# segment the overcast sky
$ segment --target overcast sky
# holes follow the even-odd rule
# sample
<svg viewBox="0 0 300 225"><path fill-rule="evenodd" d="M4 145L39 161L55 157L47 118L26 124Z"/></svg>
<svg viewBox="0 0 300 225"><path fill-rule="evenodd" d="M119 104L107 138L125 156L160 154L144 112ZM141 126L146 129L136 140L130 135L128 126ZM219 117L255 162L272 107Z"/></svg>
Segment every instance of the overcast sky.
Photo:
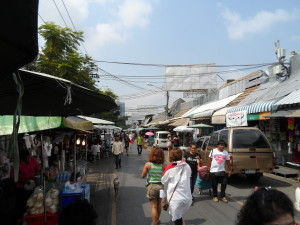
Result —
<svg viewBox="0 0 300 225"><path fill-rule="evenodd" d="M73 28L70 17L76 29L84 32L85 40L84 47L81 51L90 55L96 61L154 64L145 66L99 62L98 66L104 70L134 85L127 84L112 79L99 72L100 77L99 88L109 87L125 102L127 110L142 105L164 105L166 101L163 92L156 94L145 91L154 89L146 83L151 83L155 86L164 87L164 67L159 65L201 64L212 63L229 66L217 68L218 72L229 70L233 72L220 74L224 80L244 76L254 71L243 66L239 67L234 65L241 65L271 63L277 61L274 42L280 40L281 47L286 49L288 59L292 49L300 53L300 1L296 0L228 0L224 1L206 0L45 0L40 0L39 15L39 22L40 26L44 21L52 21L63 27L67 26ZM183 93L171 92L170 103L181 97ZM134 96L130 100L125 96ZM219 79L219 85L223 82Z"/></svg>

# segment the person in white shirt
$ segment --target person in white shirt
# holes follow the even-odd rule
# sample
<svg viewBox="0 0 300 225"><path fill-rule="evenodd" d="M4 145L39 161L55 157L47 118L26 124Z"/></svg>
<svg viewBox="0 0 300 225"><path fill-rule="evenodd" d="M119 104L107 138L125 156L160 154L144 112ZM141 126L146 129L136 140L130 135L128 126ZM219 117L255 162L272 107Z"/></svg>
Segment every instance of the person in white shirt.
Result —
<svg viewBox="0 0 300 225"><path fill-rule="evenodd" d="M228 174L231 175L231 171L230 158L228 153L224 148L228 146L224 140L220 140L217 144L217 148L214 149L210 152L208 164L208 169L210 172L210 176L212 184L213 196L213 201L215 202L219 202L217 189L218 183L221 183L221 187L220 198L223 202L227 203L228 201L225 196L225 192L227 184L227 176L228 178L225 168L225 163L226 163L229 170Z"/></svg>
<svg viewBox="0 0 300 225"><path fill-rule="evenodd" d="M121 155L123 152L123 146L122 142L119 141L119 136L117 136L116 135L115 140L112 147L112 154L114 155L115 159L115 163L116 167L115 169L121 168Z"/></svg>
<svg viewBox="0 0 300 225"><path fill-rule="evenodd" d="M96 159L99 152L100 155L100 148L99 144L95 141L96 142L92 145L91 149L93 157L93 162L96 162Z"/></svg>

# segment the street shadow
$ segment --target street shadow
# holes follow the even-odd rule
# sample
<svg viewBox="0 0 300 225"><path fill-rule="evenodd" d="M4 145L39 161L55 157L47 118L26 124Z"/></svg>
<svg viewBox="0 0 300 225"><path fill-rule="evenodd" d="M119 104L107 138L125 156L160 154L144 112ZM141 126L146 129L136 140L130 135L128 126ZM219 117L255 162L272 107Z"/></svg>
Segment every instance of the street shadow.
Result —
<svg viewBox="0 0 300 225"><path fill-rule="evenodd" d="M249 180L246 176L241 174L237 174L230 177L229 181L228 179L228 184L234 187L241 189L245 189L257 187L268 187L270 186L275 188L284 187L288 187L292 186L290 183L277 179L270 177L265 176L261 177L258 181Z"/></svg>

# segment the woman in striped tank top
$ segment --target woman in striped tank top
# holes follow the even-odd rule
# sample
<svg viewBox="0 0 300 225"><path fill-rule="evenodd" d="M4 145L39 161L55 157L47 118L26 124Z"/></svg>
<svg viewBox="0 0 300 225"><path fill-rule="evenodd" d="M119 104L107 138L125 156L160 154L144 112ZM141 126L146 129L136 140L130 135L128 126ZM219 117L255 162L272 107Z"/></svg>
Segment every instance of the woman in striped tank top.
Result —
<svg viewBox="0 0 300 225"><path fill-rule="evenodd" d="M161 212L162 207L161 205L160 190L163 190L164 188L161 182L161 178L164 170L165 170L166 166L166 164L164 164L164 153L162 149L161 148L153 147L150 152L149 155L149 162L145 163L141 176L143 178L147 177L147 192L146 197L149 199L151 207L152 215L152 221L153 225L161 224L159 219Z"/></svg>

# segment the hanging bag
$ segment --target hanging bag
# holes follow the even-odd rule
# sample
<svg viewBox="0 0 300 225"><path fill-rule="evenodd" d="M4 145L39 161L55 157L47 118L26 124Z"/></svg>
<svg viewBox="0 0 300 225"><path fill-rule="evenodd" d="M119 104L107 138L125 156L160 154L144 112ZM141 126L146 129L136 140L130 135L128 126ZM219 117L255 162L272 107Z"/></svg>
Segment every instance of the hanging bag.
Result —
<svg viewBox="0 0 300 225"><path fill-rule="evenodd" d="M180 175L180 177L175 187L169 200L170 201L165 201L167 202L163 203L162 209L163 207L163 210L167 211L169 206L169 202L170 202L176 189L179 182L181 178L182 173L184 168L182 168Z"/></svg>

